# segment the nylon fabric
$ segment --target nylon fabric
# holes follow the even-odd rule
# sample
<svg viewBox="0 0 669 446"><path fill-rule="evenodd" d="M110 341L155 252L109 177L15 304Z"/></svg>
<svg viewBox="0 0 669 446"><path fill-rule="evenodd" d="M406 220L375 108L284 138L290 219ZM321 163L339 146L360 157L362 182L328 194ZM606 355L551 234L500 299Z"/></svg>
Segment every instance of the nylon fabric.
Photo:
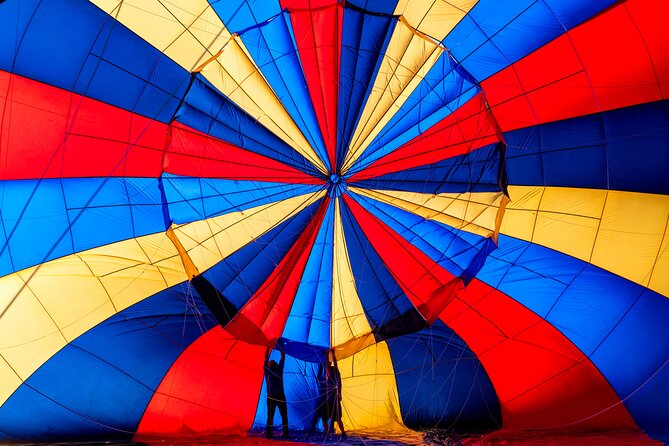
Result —
<svg viewBox="0 0 669 446"><path fill-rule="evenodd" d="M368 343L374 338L364 337L372 331L364 313L358 293L356 289L354 276L349 262L340 211L341 203L339 197L335 202L333 269L332 282L333 289L332 294L331 343L335 350L335 354L347 351L342 346L347 343L353 341L357 351L361 350L357 342Z"/></svg>
<svg viewBox="0 0 669 446"><path fill-rule="evenodd" d="M266 81L251 58L239 37L230 34L206 0L200 0L178 7L157 1L137 3L113 0L95 0L95 4L190 72L201 72L216 88L312 162L321 172L326 170L308 143Z"/></svg>
<svg viewBox="0 0 669 446"><path fill-rule="evenodd" d="M414 33L412 29L403 22L398 22L395 27L376 75L372 89L361 112L356 129L351 138L351 142L342 166L342 171L347 171L360 156L373 139L404 102L410 93L415 89L444 51L443 47L434 42Z"/></svg>
<svg viewBox="0 0 669 446"><path fill-rule="evenodd" d="M508 235L542 245L598 266L647 287L664 295L669 296L669 283L666 279L665 269L668 262L665 248L667 237L667 222L669 218L669 200L661 195L589 189L546 187L509 186L511 201L507 206L501 232Z"/></svg>

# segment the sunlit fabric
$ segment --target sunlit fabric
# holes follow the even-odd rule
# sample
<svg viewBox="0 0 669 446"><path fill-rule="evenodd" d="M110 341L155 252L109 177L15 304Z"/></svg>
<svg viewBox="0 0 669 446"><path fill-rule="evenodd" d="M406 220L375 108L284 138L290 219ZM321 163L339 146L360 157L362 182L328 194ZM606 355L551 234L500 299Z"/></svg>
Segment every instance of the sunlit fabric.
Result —
<svg viewBox="0 0 669 446"><path fill-rule="evenodd" d="M350 433L380 437L433 429L462 432L504 429L613 430L669 442L669 46L669 3L662 0L177 0L0 0L0 441L139 440L145 437L259 433L264 430L268 406L262 364L267 347L285 350L284 383L291 431L320 430L318 367L334 356L341 374L343 422Z"/></svg>

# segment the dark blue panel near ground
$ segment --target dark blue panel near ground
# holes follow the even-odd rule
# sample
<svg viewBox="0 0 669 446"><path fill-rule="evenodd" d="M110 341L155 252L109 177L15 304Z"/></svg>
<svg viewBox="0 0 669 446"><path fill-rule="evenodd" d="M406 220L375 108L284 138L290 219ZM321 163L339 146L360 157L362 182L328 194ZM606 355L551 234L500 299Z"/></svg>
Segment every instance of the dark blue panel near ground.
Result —
<svg viewBox="0 0 669 446"><path fill-rule="evenodd" d="M110 438L131 438L139 423L146 407L162 379L178 356L197 338L217 323L189 284L180 284L163 291L124 310L85 333L63 348L34 373L0 408L0 432L4 433L4 439L18 438L45 441Z"/></svg>
<svg viewBox="0 0 669 446"><path fill-rule="evenodd" d="M203 275L214 287L238 309L243 306L265 281L295 243L318 209L320 202L316 202L297 214L251 242L209 269Z"/></svg>
<svg viewBox="0 0 669 446"><path fill-rule="evenodd" d="M505 133L505 138L508 145L506 160L509 183L519 185L538 185L618 190L648 193L669 194L669 176L667 169L669 162L669 101L660 101L536 126Z"/></svg>
<svg viewBox="0 0 669 446"><path fill-rule="evenodd" d="M198 73L192 84L176 117L178 121L197 130L237 146L274 159L318 177L320 174L314 166L285 142L259 123L256 118L249 115L223 95Z"/></svg>
<svg viewBox="0 0 669 446"><path fill-rule="evenodd" d="M444 38L443 42L465 69L480 82L529 54L590 17L614 3L617 0L547 0L543 1L529 0L480 0L448 35ZM440 38L445 36L433 36Z"/></svg>
<svg viewBox="0 0 669 446"><path fill-rule="evenodd" d="M337 144L337 157L338 171L343 162L349 143L364 107L363 106L373 86L373 81L382 60L386 48L397 23L397 18L370 15L360 11L347 8L344 12L340 60L340 75L338 99Z"/></svg>
<svg viewBox="0 0 669 446"><path fill-rule="evenodd" d="M148 43L130 31L92 3L72 0L46 0L42 1L5 1L0 9L0 69L81 94L166 123L174 113L189 83L189 73Z"/></svg>
<svg viewBox="0 0 669 446"><path fill-rule="evenodd" d="M371 189L415 192L429 194L476 192L494 192L500 190L500 182L501 144L491 144L472 151L468 154L452 157L437 163L404 170L361 181L353 182L349 185Z"/></svg>
<svg viewBox="0 0 669 446"><path fill-rule="evenodd" d="M437 321L432 327L413 334L406 335L387 341L393 363L397 383L402 419L407 427L419 430L435 428L462 431L472 431L499 428L502 423L500 406L494 388L482 364L461 338L441 321Z"/></svg>
<svg viewBox="0 0 669 446"><path fill-rule="evenodd" d="M154 178L128 178L110 177L106 178L76 178L33 180L10 180L1 182L0 219L5 233L0 233L0 276L56 258L118 241L165 230L158 180Z"/></svg>
<svg viewBox="0 0 669 446"><path fill-rule="evenodd" d="M669 425L669 363L669 299L642 286L593 265L541 246L506 236L500 235L498 250L492 253L477 278L508 295L548 321L588 356L607 379L639 426L646 431L659 431Z"/></svg>
<svg viewBox="0 0 669 446"><path fill-rule="evenodd" d="M624 403L641 428L651 435L665 442L669 442L669 342L667 324L667 318L669 314L667 297L646 290L610 334L593 353L591 358L622 398L627 398Z"/></svg>

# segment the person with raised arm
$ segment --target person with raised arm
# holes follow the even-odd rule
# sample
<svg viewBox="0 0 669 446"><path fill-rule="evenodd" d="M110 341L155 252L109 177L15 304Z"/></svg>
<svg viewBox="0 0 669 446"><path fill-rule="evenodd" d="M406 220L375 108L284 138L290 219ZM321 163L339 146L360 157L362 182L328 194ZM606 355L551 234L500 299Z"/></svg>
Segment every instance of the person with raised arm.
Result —
<svg viewBox="0 0 669 446"><path fill-rule="evenodd" d="M285 360L285 353L279 344L279 349L281 353L281 358L279 364L274 360L269 359L272 349L271 347L267 347L265 357L264 368L267 396L267 407L266 438L273 438L273 425L274 413L278 407L282 420L283 437L288 437L288 428L287 405L283 382L283 372Z"/></svg>

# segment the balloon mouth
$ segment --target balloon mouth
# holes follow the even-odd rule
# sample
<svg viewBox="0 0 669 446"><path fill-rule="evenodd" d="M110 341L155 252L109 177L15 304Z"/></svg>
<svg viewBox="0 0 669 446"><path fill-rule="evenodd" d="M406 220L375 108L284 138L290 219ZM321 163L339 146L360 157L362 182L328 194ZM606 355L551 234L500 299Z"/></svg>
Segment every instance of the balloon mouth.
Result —
<svg viewBox="0 0 669 446"><path fill-rule="evenodd" d="M326 184L329 196L334 198L342 195L347 189L347 185L345 177L341 176L337 173L333 173L326 179Z"/></svg>

